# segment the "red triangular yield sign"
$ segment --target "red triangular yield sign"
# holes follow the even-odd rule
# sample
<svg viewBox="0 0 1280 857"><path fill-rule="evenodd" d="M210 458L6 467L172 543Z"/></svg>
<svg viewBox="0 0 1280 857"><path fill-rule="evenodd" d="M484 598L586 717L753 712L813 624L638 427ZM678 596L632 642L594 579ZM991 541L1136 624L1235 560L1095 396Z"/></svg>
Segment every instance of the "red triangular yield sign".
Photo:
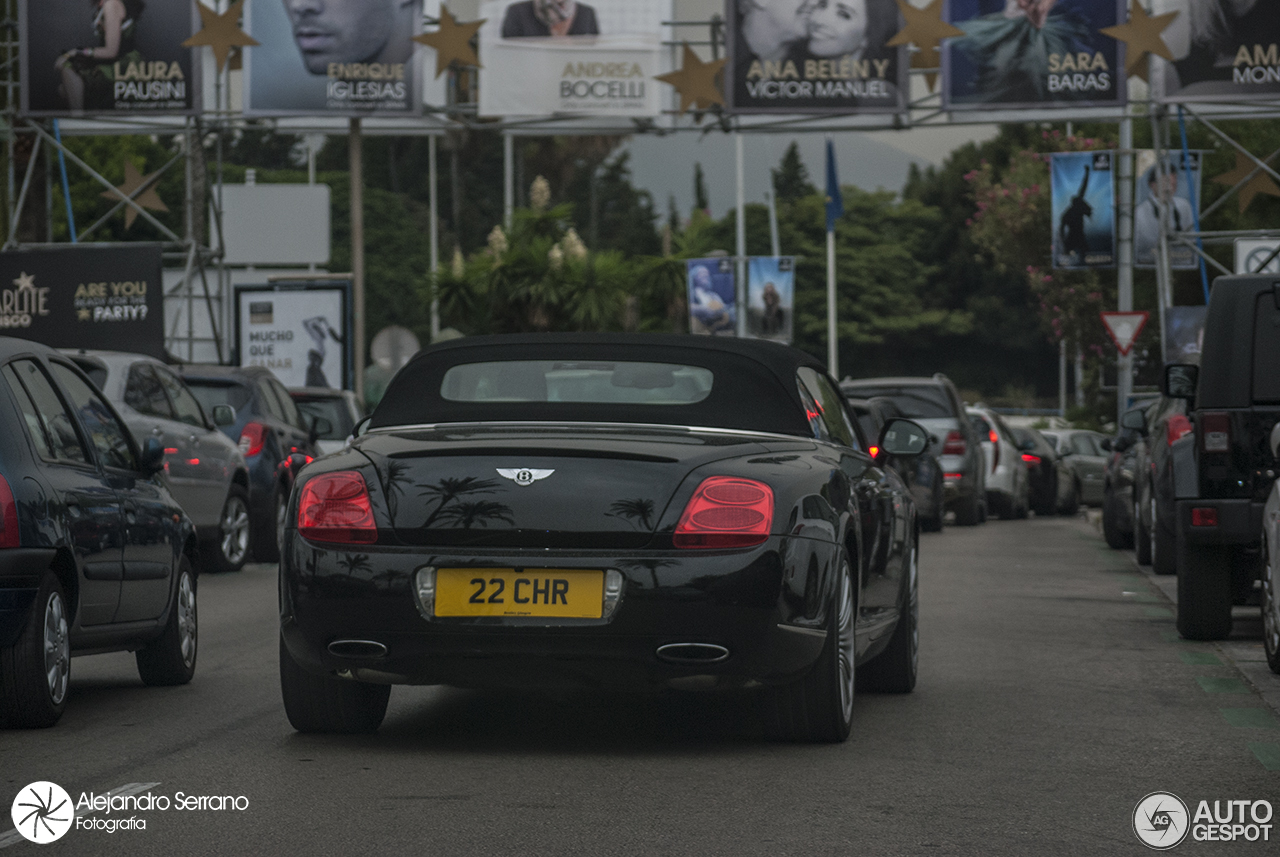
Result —
<svg viewBox="0 0 1280 857"><path fill-rule="evenodd" d="M1128 355L1133 345L1149 318L1149 312L1101 312L1100 317L1110 337L1122 356Z"/></svg>

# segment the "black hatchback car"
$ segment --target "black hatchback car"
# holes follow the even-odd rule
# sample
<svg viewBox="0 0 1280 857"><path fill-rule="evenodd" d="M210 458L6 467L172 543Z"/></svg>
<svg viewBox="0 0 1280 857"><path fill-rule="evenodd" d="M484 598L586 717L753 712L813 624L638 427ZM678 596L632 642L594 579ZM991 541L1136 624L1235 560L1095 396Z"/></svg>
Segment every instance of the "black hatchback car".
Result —
<svg viewBox="0 0 1280 857"><path fill-rule="evenodd" d="M239 445L248 466L252 548L255 559L262 562L278 561L285 511L298 469L321 454L315 442L328 423L317 425L303 417L288 391L269 369L262 367L227 367L214 365L188 364L177 367L186 383L206 412L211 413L216 405L230 405L235 411L235 421L222 427L222 431Z"/></svg>
<svg viewBox="0 0 1280 857"><path fill-rule="evenodd" d="M153 686L188 683L194 674L197 644L196 573L197 542L194 527L167 489L161 473L164 453L159 441L150 437L140 450L118 413L69 359L48 348L20 339L0 337L0 452L0 721L11 727L50 727L62 715L67 699L72 654L133 650L142 681Z"/></svg>

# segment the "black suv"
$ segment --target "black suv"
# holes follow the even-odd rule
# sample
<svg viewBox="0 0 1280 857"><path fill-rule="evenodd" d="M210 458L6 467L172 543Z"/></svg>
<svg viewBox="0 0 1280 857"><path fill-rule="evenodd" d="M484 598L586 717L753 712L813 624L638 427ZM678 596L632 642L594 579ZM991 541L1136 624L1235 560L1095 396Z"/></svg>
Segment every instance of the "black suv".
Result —
<svg viewBox="0 0 1280 857"><path fill-rule="evenodd" d="M1233 604L1245 603L1252 596L1259 569L1259 545L1264 505L1274 483L1277 464L1267 439L1280 418L1280 283L1275 276L1229 276L1216 280L1209 300L1200 366L1177 364L1166 367L1165 386L1168 397L1185 399L1194 430L1171 445L1170 454L1176 501L1175 521L1178 588L1177 623L1183 638L1202 640L1226 638L1231 631Z"/></svg>

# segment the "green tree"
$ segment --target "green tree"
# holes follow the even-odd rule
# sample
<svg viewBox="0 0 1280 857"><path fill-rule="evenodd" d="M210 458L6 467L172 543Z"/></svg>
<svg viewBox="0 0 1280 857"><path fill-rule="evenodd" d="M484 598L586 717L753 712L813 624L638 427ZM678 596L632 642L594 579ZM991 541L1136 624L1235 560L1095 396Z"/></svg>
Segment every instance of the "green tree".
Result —
<svg viewBox="0 0 1280 857"><path fill-rule="evenodd" d="M694 210L710 214L710 204L704 174L700 162L695 162L694 169Z"/></svg>
<svg viewBox="0 0 1280 857"><path fill-rule="evenodd" d="M792 142L785 152L778 168L771 170L773 188L776 198L781 202L792 202L818 192L809 179L808 173L799 155L797 143Z"/></svg>

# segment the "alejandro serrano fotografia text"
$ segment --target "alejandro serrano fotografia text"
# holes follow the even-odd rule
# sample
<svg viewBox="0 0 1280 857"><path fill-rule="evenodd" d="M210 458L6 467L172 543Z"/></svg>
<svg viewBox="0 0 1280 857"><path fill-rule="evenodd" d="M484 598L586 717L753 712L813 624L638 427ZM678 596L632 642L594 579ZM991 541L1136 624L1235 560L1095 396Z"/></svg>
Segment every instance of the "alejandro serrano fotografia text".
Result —
<svg viewBox="0 0 1280 857"><path fill-rule="evenodd" d="M186 811L246 811L250 805L247 796L215 795L190 795L178 791L172 796L154 794L150 792L136 795L113 795L82 792L76 804L76 812L111 812Z"/></svg>

